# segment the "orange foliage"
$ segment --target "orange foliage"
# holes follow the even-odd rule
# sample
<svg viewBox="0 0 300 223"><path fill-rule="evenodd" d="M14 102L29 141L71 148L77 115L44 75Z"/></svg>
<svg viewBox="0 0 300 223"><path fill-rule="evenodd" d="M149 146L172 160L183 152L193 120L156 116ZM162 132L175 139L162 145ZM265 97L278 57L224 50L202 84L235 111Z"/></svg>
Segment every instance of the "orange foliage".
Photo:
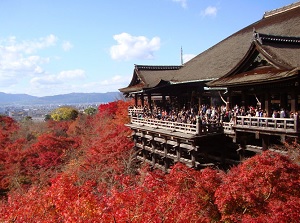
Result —
<svg viewBox="0 0 300 223"><path fill-rule="evenodd" d="M124 125L128 120L127 110L129 102L117 101L99 106L98 113L92 116L79 115L75 121L61 122L48 122L49 130L37 135L36 139L30 142L25 138L11 139L12 134L17 132L17 124L9 118L0 117L0 191L3 195L0 204L0 222L184 222L297 222L299 218L298 208L300 204L300 167L284 156L270 152L266 152L250 159L226 173L218 170L208 169L197 171L180 164L176 164L168 175L156 170L150 172L146 166L137 166L134 158L133 143L130 136L131 130Z"/></svg>

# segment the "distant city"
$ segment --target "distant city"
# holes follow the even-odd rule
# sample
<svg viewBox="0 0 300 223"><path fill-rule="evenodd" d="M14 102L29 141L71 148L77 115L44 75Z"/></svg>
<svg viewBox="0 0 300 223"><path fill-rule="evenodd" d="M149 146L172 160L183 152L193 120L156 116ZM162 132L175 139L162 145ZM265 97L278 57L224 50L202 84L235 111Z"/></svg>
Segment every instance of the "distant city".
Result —
<svg viewBox="0 0 300 223"><path fill-rule="evenodd" d="M105 102L100 102L96 103L83 103L59 104L37 105L12 105L0 106L0 115L5 115L10 117L16 120L17 121L21 121L25 119L27 117L31 117L32 120L37 122L45 120L45 116L50 113L55 109L61 106L71 106L75 108L80 112L82 112L87 108L92 107L97 109L100 104L107 103Z"/></svg>
<svg viewBox="0 0 300 223"><path fill-rule="evenodd" d="M100 104L111 102L116 100L121 99L122 95L118 92L109 92L107 93L73 93L69 94L52 96L42 97L36 97L24 94L10 94L0 93L0 115L5 115L10 117L18 121L23 121L26 117L30 117L34 121L44 121L46 115L51 113L55 109L62 106L71 106L75 108L80 112L82 112L87 108L92 107L97 109Z"/></svg>

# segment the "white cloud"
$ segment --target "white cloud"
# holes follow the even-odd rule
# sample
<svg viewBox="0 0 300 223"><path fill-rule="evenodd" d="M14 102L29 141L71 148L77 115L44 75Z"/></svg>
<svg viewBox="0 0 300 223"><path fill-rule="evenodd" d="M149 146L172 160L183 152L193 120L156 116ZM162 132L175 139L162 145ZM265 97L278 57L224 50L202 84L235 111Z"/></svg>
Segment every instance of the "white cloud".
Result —
<svg viewBox="0 0 300 223"><path fill-rule="evenodd" d="M171 1L180 3L183 8L187 8L187 0L173 0Z"/></svg>
<svg viewBox="0 0 300 223"><path fill-rule="evenodd" d="M154 57L154 52L160 49L160 39L159 37L155 37L150 40L147 37L143 36L133 36L127 33L123 33L115 35L113 37L117 42L118 44L113 46L110 48L110 52L112 59L117 60L121 60L142 59L153 59Z"/></svg>
<svg viewBox="0 0 300 223"><path fill-rule="evenodd" d="M63 71L61 72L56 75L48 75L40 77L35 77L31 79L30 83L35 86L55 85L57 85L79 80L86 78L85 71L80 69L75 69L77 70L73 70Z"/></svg>
<svg viewBox="0 0 300 223"><path fill-rule="evenodd" d="M17 38L13 36L9 37L10 38L0 40L0 76L1 84L5 83L8 87L19 82L23 79L29 76L41 75L44 71L42 67L43 64L49 63L50 59L48 58L44 58L33 54L38 50L39 50L56 45L57 37L52 34L45 37L34 40L26 41L17 41Z"/></svg>
<svg viewBox="0 0 300 223"><path fill-rule="evenodd" d="M205 10L201 12L201 15L205 17L206 16L211 16L215 17L217 14L217 8L212 6L208 6Z"/></svg>
<svg viewBox="0 0 300 223"><path fill-rule="evenodd" d="M6 47L5 48L10 52L21 52L27 54L31 54L37 51L38 50L46 48L53 46L55 46L58 39L55 35L51 34L50 35L34 40L29 41L25 41L17 42L17 41L16 37L12 36L10 37L6 40L2 41L3 43Z"/></svg>
<svg viewBox="0 0 300 223"><path fill-rule="evenodd" d="M183 62L185 63L190 60L196 56L195 54L184 54L183 57Z"/></svg>
<svg viewBox="0 0 300 223"><path fill-rule="evenodd" d="M58 79L66 80L81 79L86 77L85 72L84 70L80 69L74 69L76 70L72 70L64 71L60 72L57 76Z"/></svg>
<svg viewBox="0 0 300 223"><path fill-rule="evenodd" d="M39 51L51 47L55 47L58 41L58 37L50 33L50 35L43 37L31 40L26 40L20 41L14 36L9 37L5 39L0 39L0 86L4 85L8 88L16 84L21 83L24 79L28 78L32 78L33 83L55 83L61 79L67 78L68 79L81 77L85 76L84 71L79 70L69 71L63 71L57 75L49 75L42 77L47 73L42 66L50 62L50 57L42 57L38 55ZM71 43L67 41L62 43L64 50L68 50L73 47Z"/></svg>
<svg viewBox="0 0 300 223"><path fill-rule="evenodd" d="M8 48L3 46L0 46L0 79L3 85L3 83L4 79L6 84L11 83L16 83L20 81L24 78L28 76L37 75L42 74L44 71L41 65L49 62L49 58L43 58L39 56L35 55L30 56L22 54L22 52L16 51L12 51Z"/></svg>
<svg viewBox="0 0 300 223"><path fill-rule="evenodd" d="M73 46L69 41L65 41L62 43L62 47L64 51L68 51L72 49L73 47Z"/></svg>

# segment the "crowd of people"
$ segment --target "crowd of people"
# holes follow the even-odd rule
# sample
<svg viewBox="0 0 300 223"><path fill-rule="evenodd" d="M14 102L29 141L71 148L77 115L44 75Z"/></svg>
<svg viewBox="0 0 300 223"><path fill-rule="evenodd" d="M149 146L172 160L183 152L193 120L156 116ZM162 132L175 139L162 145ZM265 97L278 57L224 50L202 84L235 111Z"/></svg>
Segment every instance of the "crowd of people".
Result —
<svg viewBox="0 0 300 223"><path fill-rule="evenodd" d="M133 111L131 115L137 117L146 119L148 118L176 122L192 124L195 124L198 116L203 124L220 123L227 122L232 122L236 116L267 117L267 112L258 106L247 106L249 107L235 105L232 110L227 110L225 105L219 106L211 106L204 104L200 106L193 106L187 109L184 105L181 109L170 105L164 106L165 107L153 106L151 110L148 106L131 106L132 111ZM274 110L272 114L272 118L293 118L295 114L285 109L279 110Z"/></svg>

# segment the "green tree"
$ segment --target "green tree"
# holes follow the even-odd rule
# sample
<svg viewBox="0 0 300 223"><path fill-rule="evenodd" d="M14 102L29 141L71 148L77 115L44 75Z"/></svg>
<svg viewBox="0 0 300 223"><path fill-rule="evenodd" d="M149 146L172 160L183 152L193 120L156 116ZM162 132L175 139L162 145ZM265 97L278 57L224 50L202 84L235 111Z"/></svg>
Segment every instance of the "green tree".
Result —
<svg viewBox="0 0 300 223"><path fill-rule="evenodd" d="M84 112L85 114L90 115L94 115L97 111L97 109L92 107L89 107L85 109Z"/></svg>
<svg viewBox="0 0 300 223"><path fill-rule="evenodd" d="M78 116L79 113L78 110L72 107L66 106L62 107L60 107L51 112L51 116L52 120L56 121L71 120L75 120Z"/></svg>

